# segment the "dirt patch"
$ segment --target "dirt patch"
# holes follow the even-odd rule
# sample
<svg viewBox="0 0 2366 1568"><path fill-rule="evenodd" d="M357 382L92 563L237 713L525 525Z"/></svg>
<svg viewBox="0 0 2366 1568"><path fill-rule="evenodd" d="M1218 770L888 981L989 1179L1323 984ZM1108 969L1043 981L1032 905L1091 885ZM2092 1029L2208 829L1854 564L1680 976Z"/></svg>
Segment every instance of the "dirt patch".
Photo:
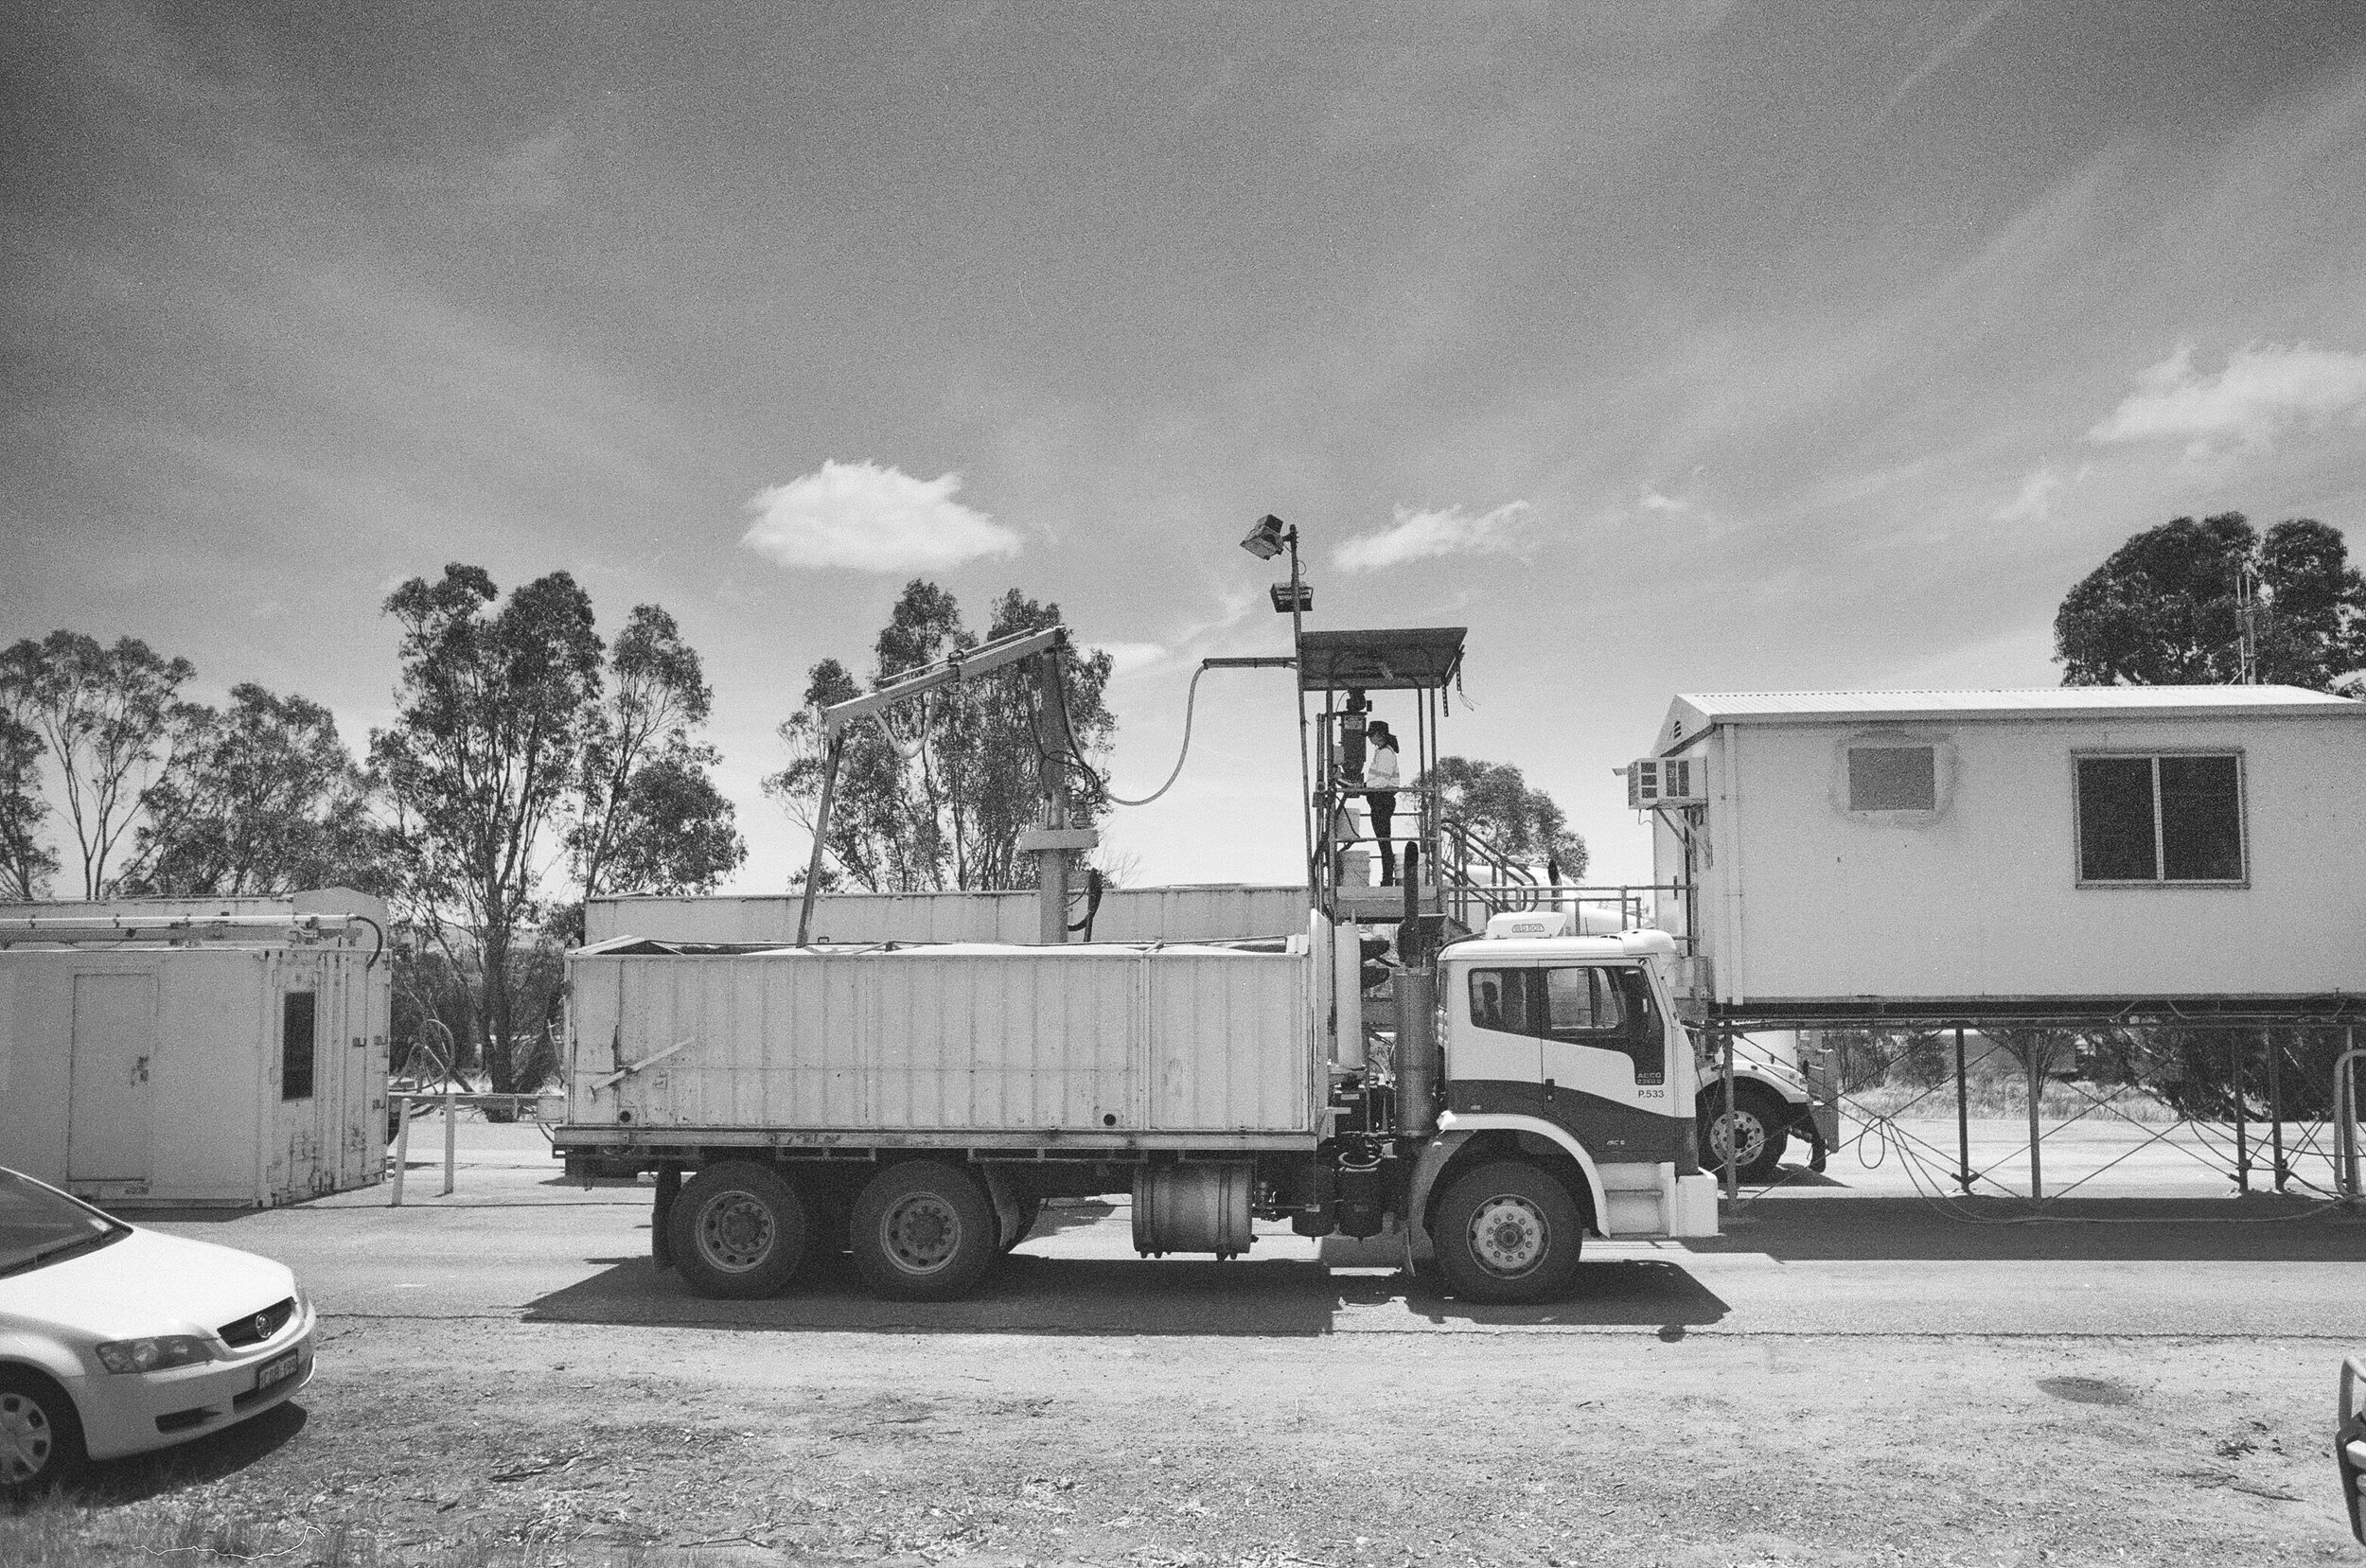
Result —
<svg viewBox="0 0 2366 1568"><path fill-rule="evenodd" d="M160 1458L102 1468L79 1504L84 1541L115 1540L145 1564L178 1519L246 1520L245 1544L283 1564L366 1561L746 1562L1215 1564L1657 1563L1682 1568L1747 1564L2320 1562L2347 1546L2322 1426L2328 1356L2317 1346L1689 1335L1363 1334L1314 1340L821 1333L516 1325L480 1320L333 1323L301 1420ZM2138 1409L2048 1391L2093 1384L2141 1396ZM0 1519L0 1560L36 1562L21 1539Z"/></svg>

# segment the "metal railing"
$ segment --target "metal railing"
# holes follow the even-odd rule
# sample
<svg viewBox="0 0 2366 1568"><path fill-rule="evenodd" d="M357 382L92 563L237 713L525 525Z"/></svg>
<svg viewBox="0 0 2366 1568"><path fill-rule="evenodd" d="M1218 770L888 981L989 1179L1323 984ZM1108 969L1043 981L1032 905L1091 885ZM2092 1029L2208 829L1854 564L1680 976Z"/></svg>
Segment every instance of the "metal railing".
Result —
<svg viewBox="0 0 2366 1568"><path fill-rule="evenodd" d="M2351 1048L2337 1058L2333 1070L2335 1172L2336 1189L2344 1203L2354 1206L2360 1201L2359 1119L2360 1115L2358 1062L2366 1057L2366 1048Z"/></svg>
<svg viewBox="0 0 2366 1568"><path fill-rule="evenodd" d="M388 1097L397 1118L391 1181L391 1207L403 1206L413 1121L440 1106L442 1111L443 1152L442 1166L443 1183L437 1196L450 1196L456 1189L456 1130L460 1107L503 1106L515 1116L531 1114L545 1097L538 1094L393 1091Z"/></svg>

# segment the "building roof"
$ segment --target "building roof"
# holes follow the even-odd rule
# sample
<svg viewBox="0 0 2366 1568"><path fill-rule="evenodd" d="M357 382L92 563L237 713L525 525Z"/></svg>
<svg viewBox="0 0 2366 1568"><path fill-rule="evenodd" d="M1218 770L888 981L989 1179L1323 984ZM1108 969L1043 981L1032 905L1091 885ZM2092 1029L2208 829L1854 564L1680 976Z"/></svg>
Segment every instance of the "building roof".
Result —
<svg viewBox="0 0 2366 1568"><path fill-rule="evenodd" d="M2366 703L2294 686L2164 686L2057 687L2020 689L1755 692L1678 695L1672 702L1654 750L1662 755L1681 749L1721 724L1835 723L2059 719L2142 715L2154 718L2261 716L2347 717L2366 719Z"/></svg>

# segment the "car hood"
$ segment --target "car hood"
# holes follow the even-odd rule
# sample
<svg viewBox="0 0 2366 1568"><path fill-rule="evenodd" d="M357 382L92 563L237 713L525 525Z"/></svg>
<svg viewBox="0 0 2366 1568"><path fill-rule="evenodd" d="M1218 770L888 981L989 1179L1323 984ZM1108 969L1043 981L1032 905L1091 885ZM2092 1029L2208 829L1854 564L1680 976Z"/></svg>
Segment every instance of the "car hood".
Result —
<svg viewBox="0 0 2366 1568"><path fill-rule="evenodd" d="M90 1252L0 1279L0 1319L34 1320L100 1341L168 1333L212 1333L223 1324L253 1313L294 1294L294 1276L286 1266L249 1253L135 1227L124 1238Z"/></svg>

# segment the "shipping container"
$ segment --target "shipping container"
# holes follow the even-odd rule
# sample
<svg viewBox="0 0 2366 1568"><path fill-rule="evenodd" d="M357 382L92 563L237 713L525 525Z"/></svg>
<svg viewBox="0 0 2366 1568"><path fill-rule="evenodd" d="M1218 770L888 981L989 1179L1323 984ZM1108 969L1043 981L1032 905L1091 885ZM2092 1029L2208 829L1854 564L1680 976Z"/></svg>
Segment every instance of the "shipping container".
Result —
<svg viewBox="0 0 2366 1568"><path fill-rule="evenodd" d="M1112 890L1104 893L1093 916L1091 937L1095 943L1202 942L1295 934L1305 931L1310 907L1305 888L1297 886L1209 884ZM1034 890L898 894L854 892L819 894L810 937L816 943L1035 943L1038 937L1039 901ZM797 942L801 895L636 896L593 899L588 907L586 943L597 945L625 936L681 943L786 945Z"/></svg>
<svg viewBox="0 0 2366 1568"><path fill-rule="evenodd" d="M386 912L380 901L343 889L270 899L0 906L0 1162L108 1207L269 1207L375 1183L383 1175L389 968L382 950Z"/></svg>
<svg viewBox="0 0 2366 1568"><path fill-rule="evenodd" d="M694 1128L779 1143L888 1133L910 1141L962 1143L998 1135L1060 1135L1086 1146L1312 1147L1325 1089L1306 1043L1311 1025L1305 938L1278 952L1100 943L1030 952L1028 962L1012 963L1010 949L956 944L917 949L797 949L688 955L581 950L571 959L573 1039L567 1122L628 1127L640 1132Z"/></svg>
<svg viewBox="0 0 2366 1568"><path fill-rule="evenodd" d="M1686 944L1686 987L1701 1002L1748 1011L1960 1006L1974 1016L1999 1003L2116 1004L2127 999L2244 998L2277 1007L2366 989L2366 704L2291 687L2157 687L1940 692L1739 693L1678 696L1663 725L1653 757L1693 764L1652 771L1656 882L1692 885L1690 898L1664 897L1658 922Z"/></svg>

